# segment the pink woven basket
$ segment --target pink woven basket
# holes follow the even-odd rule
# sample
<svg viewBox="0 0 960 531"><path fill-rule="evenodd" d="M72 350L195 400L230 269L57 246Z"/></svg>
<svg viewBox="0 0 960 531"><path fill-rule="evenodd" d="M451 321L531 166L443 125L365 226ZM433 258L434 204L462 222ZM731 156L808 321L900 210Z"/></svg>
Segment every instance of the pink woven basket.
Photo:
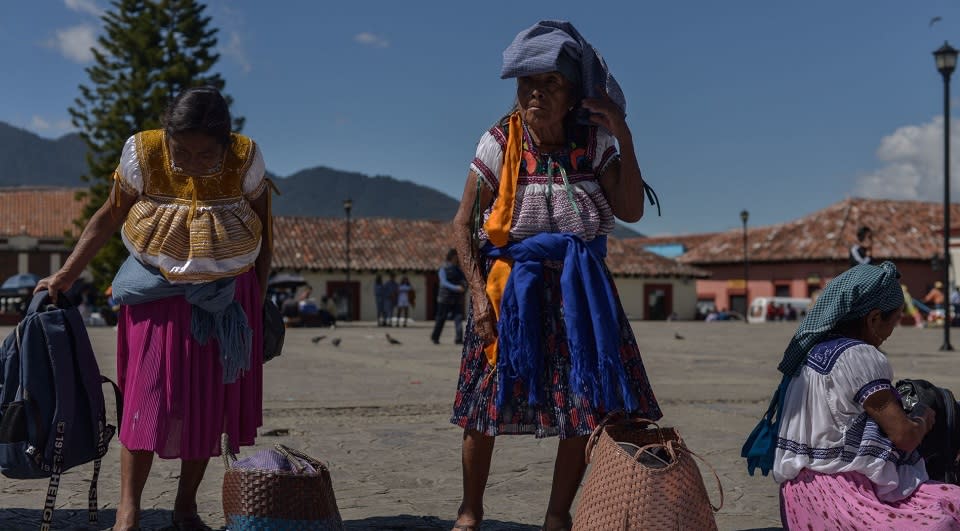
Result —
<svg viewBox="0 0 960 531"><path fill-rule="evenodd" d="M615 530L687 530L708 531L717 529L714 513L723 506L723 489L715 470L701 458L688 449L675 428L663 428L649 420L637 419L617 424L608 424L609 416L595 430L586 447L586 459L592 466L582 491L573 526L576 531ZM707 464L716 478L720 496L720 505L715 507L711 503L694 456Z"/></svg>

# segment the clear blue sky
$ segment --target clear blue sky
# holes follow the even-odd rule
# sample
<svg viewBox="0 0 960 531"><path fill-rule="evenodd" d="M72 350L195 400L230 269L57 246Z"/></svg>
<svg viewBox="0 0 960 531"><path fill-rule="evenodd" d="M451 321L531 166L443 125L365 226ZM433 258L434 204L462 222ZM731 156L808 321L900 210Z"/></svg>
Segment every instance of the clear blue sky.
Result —
<svg viewBox="0 0 960 531"><path fill-rule="evenodd" d="M247 117L245 132L262 144L269 170L284 176L317 165L414 181L459 198L477 138L512 102L515 83L498 79L502 51L518 31L545 17L571 20L600 51L623 86L642 171L661 197L663 217L650 210L634 228L649 235L724 230L740 226L739 210L749 208L751 226L789 221L851 195L942 200L942 82L930 54L947 39L960 48L960 3L941 0L918 2L879 0L772 2L766 0L637 2L306 1L212 0L207 10L220 30L221 71L236 102L234 111ZM101 26L95 13L109 6L106 0L35 0L9 3L0 19L0 120L55 138L69 130L67 108L86 79L87 45Z"/></svg>

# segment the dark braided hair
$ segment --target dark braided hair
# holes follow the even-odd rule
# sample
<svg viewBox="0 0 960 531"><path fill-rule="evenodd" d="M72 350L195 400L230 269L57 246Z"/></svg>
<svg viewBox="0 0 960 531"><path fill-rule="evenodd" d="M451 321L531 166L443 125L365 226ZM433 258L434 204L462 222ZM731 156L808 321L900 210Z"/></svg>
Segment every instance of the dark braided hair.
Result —
<svg viewBox="0 0 960 531"><path fill-rule="evenodd" d="M213 136L222 146L230 145L231 117L227 102L218 90L211 85L184 89L170 104L167 108L162 119L163 128L169 136L188 131L193 131Z"/></svg>

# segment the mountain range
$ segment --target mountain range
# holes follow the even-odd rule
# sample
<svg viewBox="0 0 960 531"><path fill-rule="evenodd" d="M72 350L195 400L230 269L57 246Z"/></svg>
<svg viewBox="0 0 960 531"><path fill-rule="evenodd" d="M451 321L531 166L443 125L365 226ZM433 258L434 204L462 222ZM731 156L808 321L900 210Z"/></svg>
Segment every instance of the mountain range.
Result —
<svg viewBox="0 0 960 531"><path fill-rule="evenodd" d="M389 176L369 176L359 173L319 166L299 171L287 177L272 176L282 194L274 198L273 212L278 215L326 217L344 217L343 199L352 199L351 215L357 217L387 217L407 219L452 219L457 209L459 201L437 190L411 182L399 180ZM0 186L59 186L82 187L86 185L80 178L87 170L85 158L86 146L79 134L71 133L56 139L48 139L0 121ZM613 235L622 238L641 236L636 232L619 224Z"/></svg>

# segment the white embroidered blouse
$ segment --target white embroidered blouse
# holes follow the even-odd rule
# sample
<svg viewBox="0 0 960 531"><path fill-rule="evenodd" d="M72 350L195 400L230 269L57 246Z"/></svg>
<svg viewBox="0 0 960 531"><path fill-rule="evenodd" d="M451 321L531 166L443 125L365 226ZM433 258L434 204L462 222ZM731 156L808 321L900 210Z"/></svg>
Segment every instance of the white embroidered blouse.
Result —
<svg viewBox="0 0 960 531"><path fill-rule="evenodd" d="M924 462L916 450L908 454L896 448L878 425L864 410L863 404L875 392L892 389L893 372L885 355L870 344L847 338L835 337L814 346L804 365L788 386L773 468L774 479L779 483L793 479L805 468L824 474L856 472L866 476L874 485L879 499L888 502L900 500L908 496L922 483L928 479Z"/></svg>
<svg viewBox="0 0 960 531"><path fill-rule="evenodd" d="M587 241L611 233L615 226L615 217L599 183L598 178L619 155L615 140L610 134L596 127L587 127L587 138L578 143L572 140L563 150L552 153L541 153L532 142L526 125L524 125L523 148L510 236L511 240L516 241L541 233L573 233ZM470 167L497 196L508 134L506 122L496 125L482 135ZM483 215L482 223L490 216L492 205ZM479 235L481 240L488 239L481 226Z"/></svg>
<svg viewBox="0 0 960 531"><path fill-rule="evenodd" d="M169 281L176 283L197 283L240 274L252 267L260 251L262 225L249 202L266 191L264 162L258 146L246 136L233 134L220 166L206 175L188 175L172 164L163 130L139 132L126 141L114 178L125 192L138 196L122 227L121 236L131 255L144 263L158 268Z"/></svg>

